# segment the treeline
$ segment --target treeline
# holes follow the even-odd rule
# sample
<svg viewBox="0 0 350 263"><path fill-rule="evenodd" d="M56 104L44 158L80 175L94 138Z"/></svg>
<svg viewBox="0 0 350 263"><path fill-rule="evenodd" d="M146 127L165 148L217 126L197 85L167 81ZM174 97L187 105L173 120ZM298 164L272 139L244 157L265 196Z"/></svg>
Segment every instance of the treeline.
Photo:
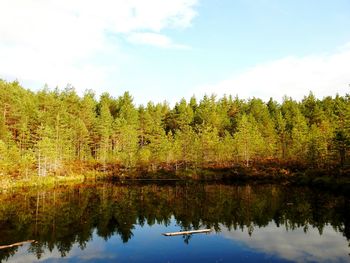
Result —
<svg viewBox="0 0 350 263"><path fill-rule="evenodd" d="M0 81L0 175L26 175L35 173L41 176L52 174L64 174L71 169L79 167L84 170L89 165L99 166L103 170L112 165L125 168L141 168L155 171L160 168L169 167L176 169L180 167L228 167L236 164L251 165L253 161L276 160L280 162L291 162L318 168L344 166L347 162L350 145L350 96L325 97L321 101L311 93L299 102L287 97L280 104L272 99L266 103L257 98L245 100L230 96L219 98L215 96L204 96L200 101L193 97L188 101L183 99L171 107L166 102L158 104L150 102L146 105L135 106L131 95L127 92L115 99L106 92L97 100L93 91L86 91L82 97L78 96L73 87L68 86L63 90L45 88L36 92L22 88L18 82Z"/></svg>

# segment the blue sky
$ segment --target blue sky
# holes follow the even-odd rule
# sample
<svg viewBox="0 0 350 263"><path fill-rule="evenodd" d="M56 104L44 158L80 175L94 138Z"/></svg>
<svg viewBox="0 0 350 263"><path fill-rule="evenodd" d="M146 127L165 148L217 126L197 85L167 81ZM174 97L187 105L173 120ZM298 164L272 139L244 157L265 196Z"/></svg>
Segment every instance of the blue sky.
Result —
<svg viewBox="0 0 350 263"><path fill-rule="evenodd" d="M94 89L98 95L106 91L115 97L126 91L130 91L136 103L159 102L166 100L173 103L183 97L188 98L194 95L200 98L205 94L229 94L243 98L257 97L267 100L272 97L280 101L285 94L299 100L311 90L319 97L349 93L350 73L350 1L346 0L215 0L104 0L100 1L0 0L2 15L0 19L0 78L8 80L18 79L24 87L36 90L44 86L64 88L70 82L81 95L85 89Z"/></svg>

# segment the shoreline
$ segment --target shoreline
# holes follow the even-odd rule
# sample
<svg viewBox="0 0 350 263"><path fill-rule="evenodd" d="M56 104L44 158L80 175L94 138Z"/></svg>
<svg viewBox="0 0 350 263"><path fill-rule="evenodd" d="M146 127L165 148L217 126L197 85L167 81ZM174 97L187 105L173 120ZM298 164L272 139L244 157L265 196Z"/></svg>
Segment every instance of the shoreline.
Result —
<svg viewBox="0 0 350 263"><path fill-rule="evenodd" d="M189 182L219 183L230 184L286 184L300 186L306 186L343 194L350 194L350 180L349 171L345 169L327 171L324 169L306 168L308 169L291 169L285 166L277 167L272 165L268 166L259 165L247 167L238 165L227 167L184 168L176 170L163 168L155 171L150 171L146 169L119 169L105 172L93 170L83 171L80 173L72 173L64 175L51 175L40 177L36 175L31 175L26 178L16 177L18 178L5 177L0 180L1 189L0 192L11 190L18 190L28 188L49 188L60 187L70 185L83 185L89 182L95 182L99 181L125 183L127 184L142 183L160 183Z"/></svg>

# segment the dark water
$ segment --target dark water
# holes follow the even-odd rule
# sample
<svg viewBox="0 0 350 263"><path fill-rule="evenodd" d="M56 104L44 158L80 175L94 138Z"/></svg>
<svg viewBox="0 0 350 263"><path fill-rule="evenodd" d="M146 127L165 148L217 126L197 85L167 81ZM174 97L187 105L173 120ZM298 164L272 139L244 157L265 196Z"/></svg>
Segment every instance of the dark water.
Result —
<svg viewBox="0 0 350 263"><path fill-rule="evenodd" d="M350 202L347 198L305 188L295 188L288 186L264 185L230 185L178 184L162 186L153 184L143 185L131 185L96 184L87 186L78 186L45 191L13 192L0 195L0 246L26 240L35 239L36 243L0 250L0 262L194 262L350 262L350 208ZM162 233L175 231L196 229L209 228L213 229L213 233L188 236L164 237Z"/></svg>

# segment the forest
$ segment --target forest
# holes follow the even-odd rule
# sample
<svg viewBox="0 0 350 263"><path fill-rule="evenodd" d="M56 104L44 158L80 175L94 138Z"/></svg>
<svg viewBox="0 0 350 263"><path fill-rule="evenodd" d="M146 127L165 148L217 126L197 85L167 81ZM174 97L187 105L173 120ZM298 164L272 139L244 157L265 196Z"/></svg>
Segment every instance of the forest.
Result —
<svg viewBox="0 0 350 263"><path fill-rule="evenodd" d="M245 100L229 95L219 98L212 94L199 99L192 97L189 101L182 99L172 107L167 102L155 104L150 102L146 105L134 105L132 96L127 92L116 98L105 92L97 99L93 91L88 90L80 97L73 87L68 85L64 90L44 88L36 92L23 88L17 81L11 82L0 80L0 177L25 178L32 176L40 177L72 174L96 169L100 171L140 169L150 171L165 169L173 170L190 168L221 167L231 167L238 165L245 167L254 167L256 163L274 162L305 167L309 169L341 169L349 166L350 130L350 95L319 98L310 92L300 102L286 96L280 103L271 98L267 103L257 97Z"/></svg>

